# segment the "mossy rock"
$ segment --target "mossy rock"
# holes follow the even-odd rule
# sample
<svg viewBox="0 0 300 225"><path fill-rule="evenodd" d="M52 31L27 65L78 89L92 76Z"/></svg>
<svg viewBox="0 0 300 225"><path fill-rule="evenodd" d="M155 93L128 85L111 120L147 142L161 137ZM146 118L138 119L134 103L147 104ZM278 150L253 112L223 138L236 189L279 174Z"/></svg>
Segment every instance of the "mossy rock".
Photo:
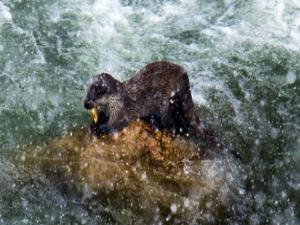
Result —
<svg viewBox="0 0 300 225"><path fill-rule="evenodd" d="M24 168L30 173L42 173L50 178L63 183L75 190L84 202L100 200L102 204L112 205L123 210L129 210L134 213L145 216L151 223L158 218L168 218L173 222L179 218L189 221L196 218L200 221L208 220L201 215L211 215L210 219L227 214L226 203L230 192L221 194L220 190L227 182L223 166L220 160L213 160L205 158L195 142L185 137L176 137L167 132L154 131L145 123L137 121L116 135L106 135L98 138L90 134L87 128L77 130L61 138L57 138L42 146L25 145L22 157ZM210 169L219 167L219 174Z"/></svg>

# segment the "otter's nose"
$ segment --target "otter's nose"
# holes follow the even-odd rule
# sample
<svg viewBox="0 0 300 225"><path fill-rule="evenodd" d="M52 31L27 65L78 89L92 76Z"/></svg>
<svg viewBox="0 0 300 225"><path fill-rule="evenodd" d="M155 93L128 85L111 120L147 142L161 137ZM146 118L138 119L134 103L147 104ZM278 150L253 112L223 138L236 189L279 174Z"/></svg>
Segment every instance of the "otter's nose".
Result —
<svg viewBox="0 0 300 225"><path fill-rule="evenodd" d="M94 106L93 102L89 100L85 100L84 103L84 107L89 110L90 109L94 108Z"/></svg>

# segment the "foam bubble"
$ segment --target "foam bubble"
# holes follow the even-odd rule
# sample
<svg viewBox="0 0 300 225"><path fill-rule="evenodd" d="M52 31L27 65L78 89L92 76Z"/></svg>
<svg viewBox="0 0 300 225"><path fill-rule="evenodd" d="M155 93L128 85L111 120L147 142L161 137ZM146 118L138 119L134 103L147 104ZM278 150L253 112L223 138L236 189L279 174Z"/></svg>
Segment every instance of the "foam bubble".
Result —
<svg viewBox="0 0 300 225"><path fill-rule="evenodd" d="M12 16L8 7L3 4L5 3L0 2L0 24L1 26L4 22L8 21L11 21L12 20Z"/></svg>

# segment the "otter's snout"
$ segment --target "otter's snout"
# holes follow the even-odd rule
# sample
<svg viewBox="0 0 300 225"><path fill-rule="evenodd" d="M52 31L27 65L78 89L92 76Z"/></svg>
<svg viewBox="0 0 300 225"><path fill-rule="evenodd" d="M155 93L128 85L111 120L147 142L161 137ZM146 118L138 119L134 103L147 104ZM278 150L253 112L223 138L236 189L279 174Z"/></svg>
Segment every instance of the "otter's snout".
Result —
<svg viewBox="0 0 300 225"><path fill-rule="evenodd" d="M88 109L89 110L93 108L95 108L95 103L93 101L89 100L86 99L84 102L84 108Z"/></svg>

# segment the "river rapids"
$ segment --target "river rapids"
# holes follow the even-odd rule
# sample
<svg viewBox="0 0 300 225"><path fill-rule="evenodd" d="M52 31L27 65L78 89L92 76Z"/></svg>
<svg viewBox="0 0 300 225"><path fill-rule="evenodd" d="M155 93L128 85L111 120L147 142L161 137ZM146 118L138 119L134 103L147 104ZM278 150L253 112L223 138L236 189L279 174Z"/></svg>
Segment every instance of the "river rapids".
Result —
<svg viewBox="0 0 300 225"><path fill-rule="evenodd" d="M166 224L300 224L300 25L300 2L296 0L136 0L51 0L0 0L0 224L10 225L33 224ZM92 76L101 72L108 72L121 81L131 77L146 64L157 60L166 60L182 65L188 73L194 102L199 109L199 118L204 119L227 147L240 156L240 160L229 154L212 151L208 158L191 159L190 154L179 156L149 154L132 159L132 155L121 157L115 147L135 149L140 148L109 140L102 142L106 150L96 154L92 149L101 148L101 142L90 144L86 151L80 151L83 141L86 147L86 127L92 119L83 107L83 100ZM136 135L131 131L137 143L152 140ZM169 139L173 149L186 148L179 143L177 147L172 146L179 141ZM74 156L82 167L67 167L75 161ZM100 171L96 184L91 177ZM167 166L161 158L169 160ZM92 163L91 158L102 161ZM91 150L91 157L85 158Z"/></svg>

